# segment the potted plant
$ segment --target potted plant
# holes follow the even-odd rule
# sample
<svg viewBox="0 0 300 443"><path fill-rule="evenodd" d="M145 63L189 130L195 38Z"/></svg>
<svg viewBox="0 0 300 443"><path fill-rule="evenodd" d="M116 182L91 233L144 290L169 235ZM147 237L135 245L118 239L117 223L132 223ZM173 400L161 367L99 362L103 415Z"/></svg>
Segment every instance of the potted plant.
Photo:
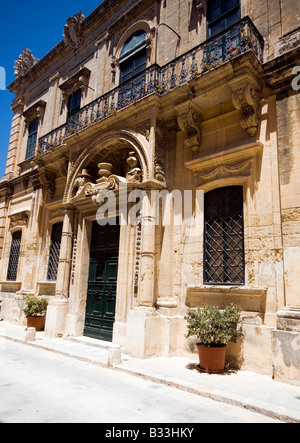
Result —
<svg viewBox="0 0 300 443"><path fill-rule="evenodd" d="M27 320L27 328L34 328L38 331L43 331L45 326L45 317L47 309L48 304L48 300L44 298L40 298L32 296L28 296L26 299L25 307L23 311Z"/></svg>
<svg viewBox="0 0 300 443"><path fill-rule="evenodd" d="M232 304L223 310L215 306L208 306L194 310L189 309L186 318L188 330L186 338L193 337L197 337L198 341L197 345L199 356L200 369L209 373L219 373L223 372L225 368L225 364L227 345L230 341L236 343L238 338L243 336L242 330L237 328L242 309L238 306Z"/></svg>

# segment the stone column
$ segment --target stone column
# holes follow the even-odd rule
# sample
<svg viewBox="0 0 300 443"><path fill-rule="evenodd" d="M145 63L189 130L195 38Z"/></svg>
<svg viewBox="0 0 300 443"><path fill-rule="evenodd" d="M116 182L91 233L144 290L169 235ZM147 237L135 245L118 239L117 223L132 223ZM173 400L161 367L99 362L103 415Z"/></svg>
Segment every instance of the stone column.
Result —
<svg viewBox="0 0 300 443"><path fill-rule="evenodd" d="M131 355L141 358L152 357L150 356L160 355L162 343L161 339L162 321L156 310L156 296L155 292L156 282L156 247L155 243L156 233L156 221L155 214L151 209L151 193L148 191L144 193L142 205L142 227L140 259L139 287L138 296L138 306L128 314L127 321L126 350Z"/></svg>
<svg viewBox="0 0 300 443"><path fill-rule="evenodd" d="M55 337L63 335L65 332L67 315L69 310L69 295L71 271L73 242L74 222L74 216L75 212L73 207L67 207L65 210L61 243L60 255L58 269L56 289L55 297L49 304L47 311L45 334L48 337Z"/></svg>
<svg viewBox="0 0 300 443"><path fill-rule="evenodd" d="M138 298L139 307L153 309L155 304L155 279L156 253L155 248L156 226L156 219L155 214L151 206L151 193L145 191L142 204L141 228L142 232L141 240L140 263L139 293Z"/></svg>
<svg viewBox="0 0 300 443"><path fill-rule="evenodd" d="M74 208L67 208L65 211L62 236L61 243L60 255L58 268L56 290L56 294L55 294L57 298L65 299L69 299L70 277L72 257L73 239L74 226L73 228L74 216Z"/></svg>

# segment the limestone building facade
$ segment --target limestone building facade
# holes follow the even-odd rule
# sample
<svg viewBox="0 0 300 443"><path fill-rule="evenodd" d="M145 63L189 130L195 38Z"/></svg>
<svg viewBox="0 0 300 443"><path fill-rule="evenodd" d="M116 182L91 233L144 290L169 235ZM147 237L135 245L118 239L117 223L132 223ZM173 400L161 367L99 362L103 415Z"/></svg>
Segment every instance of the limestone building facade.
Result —
<svg viewBox="0 0 300 443"><path fill-rule="evenodd" d="M0 181L0 294L2 319L22 324L24 301L28 294L49 297L45 334L52 337L85 335L121 345L129 354L144 358L155 356L189 355L195 351L195 342L185 339L186 325L184 317L188 308L212 304L224 307L232 302L242 306L243 340L229 349L228 358L233 365L272 376L276 379L299 385L300 381L300 103L299 99L300 79L300 3L294 0L261 2L257 0L106 0L86 18L81 12L66 21L63 40L38 62L30 50L24 50L15 65L15 80L8 88L14 93L12 126L5 175ZM154 208L150 201L154 191L167 197ZM102 207L115 224L100 225ZM131 211L136 215L134 224L123 215ZM104 196L115 195L115 207ZM165 211L169 217L167 224L162 222Z"/></svg>

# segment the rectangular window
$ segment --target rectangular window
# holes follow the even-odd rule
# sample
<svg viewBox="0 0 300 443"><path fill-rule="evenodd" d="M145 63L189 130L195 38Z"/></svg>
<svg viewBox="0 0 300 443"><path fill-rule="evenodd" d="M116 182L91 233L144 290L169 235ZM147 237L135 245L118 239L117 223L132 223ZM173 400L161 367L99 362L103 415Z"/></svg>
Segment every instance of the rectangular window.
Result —
<svg viewBox="0 0 300 443"><path fill-rule="evenodd" d="M67 114L67 119L68 119L74 114L78 111L80 110L81 104L82 93L81 89L78 89L78 90L74 92L70 95L68 99Z"/></svg>
<svg viewBox="0 0 300 443"><path fill-rule="evenodd" d="M12 239L8 269L7 278L8 281L16 281L17 279L18 268L20 255L21 243L22 235L22 231L18 231L13 234Z"/></svg>
<svg viewBox="0 0 300 443"><path fill-rule="evenodd" d="M231 26L239 21L241 17L240 4L240 0L209 0L208 3L207 17L208 29L208 38L214 37L219 33L225 30Z"/></svg>
<svg viewBox="0 0 300 443"><path fill-rule="evenodd" d="M59 261L61 242L63 224L62 222L54 225L53 224L52 230L49 260L47 278L48 281L56 281Z"/></svg>
<svg viewBox="0 0 300 443"><path fill-rule="evenodd" d="M26 159L28 159L34 156L36 147L37 145L38 129L39 125L39 119L37 118L30 122L28 132L28 138L26 155Z"/></svg>
<svg viewBox="0 0 300 443"><path fill-rule="evenodd" d="M244 261L244 229L243 206L243 187L238 186L220 188L210 192L205 195L205 222L204 255L204 283L220 285L228 284L235 285L243 285L245 281Z"/></svg>

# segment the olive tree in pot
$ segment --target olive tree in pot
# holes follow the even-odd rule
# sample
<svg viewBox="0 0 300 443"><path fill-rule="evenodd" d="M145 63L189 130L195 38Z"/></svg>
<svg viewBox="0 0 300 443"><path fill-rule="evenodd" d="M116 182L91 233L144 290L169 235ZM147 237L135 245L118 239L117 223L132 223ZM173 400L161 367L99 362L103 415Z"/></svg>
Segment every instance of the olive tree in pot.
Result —
<svg viewBox="0 0 300 443"><path fill-rule="evenodd" d="M238 328L238 325L242 309L238 306L232 304L223 310L215 306L208 306L195 310L189 309L186 317L188 332L185 338L196 337L198 340L197 346L199 354L200 366L200 370L210 373L220 373L224 371L225 367L227 344L230 342L236 343L238 338L243 336L242 330Z"/></svg>
<svg viewBox="0 0 300 443"><path fill-rule="evenodd" d="M45 317L47 309L48 303L48 299L35 297L29 295L26 299L25 307L23 311L27 320L27 329L32 327L36 329L36 331L43 331L45 326Z"/></svg>

